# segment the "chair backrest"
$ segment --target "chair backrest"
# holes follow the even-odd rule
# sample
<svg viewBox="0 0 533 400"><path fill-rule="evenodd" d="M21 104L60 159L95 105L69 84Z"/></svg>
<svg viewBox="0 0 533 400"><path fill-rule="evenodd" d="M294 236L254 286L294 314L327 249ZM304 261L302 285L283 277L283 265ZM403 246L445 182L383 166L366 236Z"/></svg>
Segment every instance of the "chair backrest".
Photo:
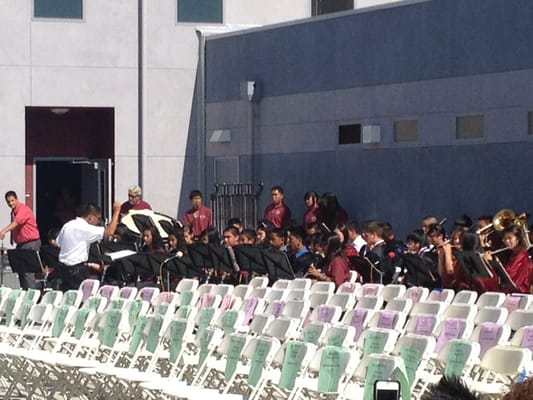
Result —
<svg viewBox="0 0 533 400"><path fill-rule="evenodd" d="M86 279L80 283L79 289L82 293L82 303L86 303L85 302L88 298L97 294L100 285L100 281L95 279Z"/></svg>
<svg viewBox="0 0 533 400"><path fill-rule="evenodd" d="M40 304L51 304L55 307L59 306L61 304L63 297L63 292L58 290L52 290L44 293L40 301Z"/></svg>
<svg viewBox="0 0 533 400"><path fill-rule="evenodd" d="M533 325L533 310L527 310L517 309L517 310L510 312L506 322L507 325L509 325L512 331L516 331L522 327L526 326Z"/></svg>
<svg viewBox="0 0 533 400"><path fill-rule="evenodd" d="M310 307L313 309L317 308L318 306L327 304L332 295L332 293L326 292L311 292L308 298L309 299ZM301 299L305 299L305 296L304 298Z"/></svg>
<svg viewBox="0 0 533 400"><path fill-rule="evenodd" d="M344 347L352 347L354 343L355 329L353 326L341 325L336 325L328 327L323 336L319 339L319 343L325 346L327 345L331 346Z"/></svg>
<svg viewBox="0 0 533 400"><path fill-rule="evenodd" d="M397 298L390 299L387 303L385 307L385 309L389 310L393 310L406 313L408 315L410 312L413 305L413 303L411 299L397 297Z"/></svg>
<svg viewBox="0 0 533 400"><path fill-rule="evenodd" d="M476 303L480 308L489 306L492 307L501 306L506 298L505 294L501 292L496 292L488 291L490 292L485 292L480 295Z"/></svg>
<svg viewBox="0 0 533 400"><path fill-rule="evenodd" d="M366 283L361 286L357 288L356 295L356 297L358 300L364 297L371 296L379 296L381 292L383 289L384 285L380 284L372 283Z"/></svg>
<svg viewBox="0 0 533 400"><path fill-rule="evenodd" d="M397 284L389 284L384 286L381 292L381 296L382 296L385 302L389 302L391 299L396 298L402 298L406 291L406 289L405 285Z"/></svg>
<svg viewBox="0 0 533 400"><path fill-rule="evenodd" d="M447 307L447 303L437 302L419 302L414 304L411 310L410 315L415 316L422 313L425 314L432 314L437 315L441 314L446 307Z"/></svg>
<svg viewBox="0 0 533 400"><path fill-rule="evenodd" d="M318 374L317 387L312 389L320 393L334 393L342 391L343 381L353 372L349 367L351 356L351 352L346 349L335 346L325 346L318 349L314 356L311 360L308 367L308 371ZM330 360L335 360L334 364Z"/></svg>
<svg viewBox="0 0 533 400"><path fill-rule="evenodd" d="M399 335L399 332L393 330L374 327L370 327L363 331L358 341L357 346L361 349L364 356L376 353L388 353L392 351Z"/></svg>
<svg viewBox="0 0 533 400"><path fill-rule="evenodd" d="M265 302L269 305L274 301L278 300L285 300L288 293L288 290L279 288L275 288L273 287L268 293L265 298Z"/></svg>
<svg viewBox="0 0 533 400"><path fill-rule="evenodd" d="M177 285L175 291L179 293L181 293L185 291L195 291L199 286L199 281L196 279L182 279Z"/></svg>
<svg viewBox="0 0 533 400"><path fill-rule="evenodd" d="M426 336L433 335L437 327L439 320L438 315L434 314L427 314L421 313L410 317L406 324L405 329L406 332Z"/></svg>
<svg viewBox="0 0 533 400"><path fill-rule="evenodd" d="M118 297L119 293L120 290L118 286L112 285L102 285L98 290L97 295L105 298L108 299L108 304L111 299Z"/></svg>
<svg viewBox="0 0 533 400"><path fill-rule="evenodd" d="M293 338L297 337L297 329L299 325L299 321L295 319L291 318L283 317L273 318L264 328L263 335L270 337L274 337L281 341L285 341L286 339Z"/></svg>
<svg viewBox="0 0 533 400"><path fill-rule="evenodd" d="M307 367L316 351L316 347L314 344L290 340L282 344L282 346L274 356L272 364L279 367L280 371L280 379L278 383L278 386L283 389L291 390L295 387L296 380Z"/></svg>
<svg viewBox="0 0 533 400"><path fill-rule="evenodd" d="M355 327L354 341L358 341L362 333L366 327L370 318L374 312L373 310L369 310L365 308L360 308L356 307L355 309L348 311L345 315L343 319L343 324Z"/></svg>
<svg viewBox="0 0 533 400"><path fill-rule="evenodd" d="M265 288L267 287L269 282L269 278L268 277L260 276L256 276L250 280L249 285L254 288Z"/></svg>
<svg viewBox="0 0 533 400"><path fill-rule="evenodd" d="M454 297L455 297L455 291L452 289L433 289L429 294L427 301L438 301L446 303L450 303L452 302Z"/></svg>
<svg viewBox="0 0 533 400"><path fill-rule="evenodd" d="M310 317L310 321L317 321L329 323L334 323L338 322L341 316L342 310L339 306L335 306L327 304L322 304L315 308L312 312Z"/></svg>
<svg viewBox="0 0 533 400"><path fill-rule="evenodd" d="M456 294L452 302L453 303L459 303L474 304L476 301L478 297L478 293L476 291L470 290L462 290L457 293Z"/></svg>
<svg viewBox="0 0 533 400"><path fill-rule="evenodd" d="M286 317L295 318L303 321L308 312L310 308L309 300L288 300L285 305L282 312L282 316Z"/></svg>
<svg viewBox="0 0 533 400"><path fill-rule="evenodd" d="M368 322L368 326L396 330L401 330L405 324L406 318L406 313L400 312L393 310L378 310L372 317Z"/></svg>
<svg viewBox="0 0 533 400"><path fill-rule="evenodd" d="M272 288L273 289L279 289L283 290L288 288L290 286L291 282L291 280L285 279L279 279L273 283Z"/></svg>
<svg viewBox="0 0 533 400"><path fill-rule="evenodd" d="M408 298L412 300L414 304L426 301L429 295L429 289L424 287L414 286L407 289L404 295L405 298Z"/></svg>
<svg viewBox="0 0 533 400"><path fill-rule="evenodd" d="M263 334L264 331L266 326L274 319L274 315L260 314L256 314L253 318L249 324L249 332L252 334L259 335ZM244 319L246 320L246 315Z"/></svg>
<svg viewBox="0 0 533 400"><path fill-rule="evenodd" d="M470 335L470 340L480 343L480 358L482 358L487 350L491 347L502 344L508 341L511 333L510 327L506 325L490 322L485 322L475 328L471 336Z"/></svg>
<svg viewBox="0 0 533 400"><path fill-rule="evenodd" d="M529 295L517 293L515 294L510 294L506 296L502 304L501 303L502 307L507 308L510 312L514 311L518 309L527 309L531 301Z"/></svg>
<svg viewBox="0 0 533 400"><path fill-rule="evenodd" d="M500 345L489 348L480 362L481 368L488 370L509 380L513 381L522 371L526 364L531 361L532 354L530 349L524 348L519 348L511 346Z"/></svg>
<svg viewBox="0 0 533 400"><path fill-rule="evenodd" d="M159 295L160 291L160 289L156 287L142 287L137 293L136 298L139 299L144 300L150 303Z"/></svg>
<svg viewBox="0 0 533 400"><path fill-rule="evenodd" d="M331 305L338 306L344 311L346 311L354 308L355 302L355 296L351 293L340 293L336 292L328 301L328 304Z"/></svg>
<svg viewBox="0 0 533 400"><path fill-rule="evenodd" d="M305 278L294 278L296 279L292 280L289 286L289 289L301 289L307 291L311 290L312 283L311 279Z"/></svg>
<svg viewBox="0 0 533 400"><path fill-rule="evenodd" d="M504 324L508 317L509 312L506 308L502 307L481 307L478 311L474 319L475 325L479 325L485 322L490 322L500 324Z"/></svg>
<svg viewBox="0 0 533 400"><path fill-rule="evenodd" d="M457 318L466 319L470 320L475 318L479 307L475 304L469 305L471 304L448 304L441 316L442 319L451 318Z"/></svg>
<svg viewBox="0 0 533 400"><path fill-rule="evenodd" d="M372 310L379 310L382 308L383 304L383 298L379 296L373 296L369 295L361 298L357 301L356 306L358 308L364 308Z"/></svg>
<svg viewBox="0 0 533 400"><path fill-rule="evenodd" d="M469 371L478 359L480 348L479 343L461 339L452 339L444 344L438 351L437 359L444 369L444 374L448 377L461 377Z"/></svg>
<svg viewBox="0 0 533 400"><path fill-rule="evenodd" d="M447 318L441 322L435 331L435 335L437 338L437 344L435 350L438 353L443 346L443 345L450 340L455 339L465 339L469 337L473 329L473 323L464 319L456 318Z"/></svg>
<svg viewBox="0 0 533 400"><path fill-rule="evenodd" d="M320 281L318 282L317 282L311 286L311 293L325 292L330 294L332 296L335 291L335 284L334 282L324 281Z"/></svg>
<svg viewBox="0 0 533 400"><path fill-rule="evenodd" d="M118 296L119 297L126 300L131 300L131 301L135 299L138 292L138 288L131 286L125 286L121 288L120 288Z"/></svg>
<svg viewBox="0 0 533 400"><path fill-rule="evenodd" d="M527 348L533 351L533 324L528 326L524 326L519 328L513 336L511 340L511 345L517 347Z"/></svg>
<svg viewBox="0 0 533 400"><path fill-rule="evenodd" d="M303 328L299 336L299 340L307 343L311 343L317 345L322 342L322 338L327 330L330 326L330 324L322 322L316 321L311 321ZM353 343L353 336L351 339ZM355 330L354 333L355 336Z"/></svg>
<svg viewBox="0 0 533 400"><path fill-rule="evenodd" d="M350 282L344 282L337 288L336 293L353 293L355 297L356 293L360 290L361 284L360 283Z"/></svg>
<svg viewBox="0 0 533 400"><path fill-rule="evenodd" d="M234 286L230 284L217 284L213 289L212 287L211 293L215 294L216 295L220 295L222 298L226 295L231 295L234 289Z"/></svg>
<svg viewBox="0 0 533 400"><path fill-rule="evenodd" d="M247 299L250 295L253 289L250 285L246 284L240 284L235 287L233 291L233 296L241 298L243 301Z"/></svg>

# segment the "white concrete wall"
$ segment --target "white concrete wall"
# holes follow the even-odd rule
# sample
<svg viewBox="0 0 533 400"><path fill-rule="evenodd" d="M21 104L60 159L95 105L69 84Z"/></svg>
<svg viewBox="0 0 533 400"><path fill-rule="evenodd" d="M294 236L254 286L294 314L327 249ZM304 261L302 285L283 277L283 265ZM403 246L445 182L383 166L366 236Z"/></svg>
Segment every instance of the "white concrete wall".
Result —
<svg viewBox="0 0 533 400"><path fill-rule="evenodd" d="M21 195L25 187L25 106L113 107L115 111L115 192L118 200L125 201L128 186L137 182L138 145L137 134L137 2L130 0L85 0L83 20L33 19L32 14L32 1L0 0L0 140L3 144L0 149L0 169L10 173L4 173L1 190L15 189ZM176 215L181 186L198 62L198 24L176 22L177 0L144 1L145 47L144 103L145 165L144 188L145 198L157 209L171 215ZM225 0L223 12L225 24L259 25L286 21L310 16L310 0ZM0 225L7 223L8 212L0 212Z"/></svg>

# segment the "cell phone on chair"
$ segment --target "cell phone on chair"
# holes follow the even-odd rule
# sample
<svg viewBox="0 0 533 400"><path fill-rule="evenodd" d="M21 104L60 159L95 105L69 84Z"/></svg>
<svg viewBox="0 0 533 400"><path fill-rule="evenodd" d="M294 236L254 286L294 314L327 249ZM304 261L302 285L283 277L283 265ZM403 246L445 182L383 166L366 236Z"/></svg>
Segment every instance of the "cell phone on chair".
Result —
<svg viewBox="0 0 533 400"><path fill-rule="evenodd" d="M400 385L399 381L377 380L374 384L374 400L400 400Z"/></svg>

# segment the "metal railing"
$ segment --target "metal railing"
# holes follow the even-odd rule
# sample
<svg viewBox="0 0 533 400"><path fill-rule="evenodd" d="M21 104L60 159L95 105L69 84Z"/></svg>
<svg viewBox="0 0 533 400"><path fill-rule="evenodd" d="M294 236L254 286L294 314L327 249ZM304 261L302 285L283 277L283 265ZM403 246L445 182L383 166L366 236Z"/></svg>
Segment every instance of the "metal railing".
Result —
<svg viewBox="0 0 533 400"><path fill-rule="evenodd" d="M213 222L220 231L225 228L228 220L235 217L241 219L244 227L255 227L258 219L257 200L263 189L263 184L240 183L234 184L229 184L223 183L221 184L215 184L215 191L211 195L211 207L213 215Z"/></svg>

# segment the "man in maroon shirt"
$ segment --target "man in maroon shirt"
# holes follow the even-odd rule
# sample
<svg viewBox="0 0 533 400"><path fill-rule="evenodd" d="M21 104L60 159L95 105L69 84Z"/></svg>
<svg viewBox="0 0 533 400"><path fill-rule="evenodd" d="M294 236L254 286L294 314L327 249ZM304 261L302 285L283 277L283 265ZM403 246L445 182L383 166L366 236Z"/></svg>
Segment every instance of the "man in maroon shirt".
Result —
<svg viewBox="0 0 533 400"><path fill-rule="evenodd" d="M120 210L120 215L123 215L127 213L131 210L146 210L144 209L152 210L151 205L142 199L142 190L140 186L136 185L131 185L128 190L128 201L122 204Z"/></svg>
<svg viewBox="0 0 533 400"><path fill-rule="evenodd" d="M185 214L183 219L183 223L192 227L193 237L200 237L202 232L211 225L212 221L212 214L210 209L202 204L202 193L198 190L192 190L189 196L192 204L192 208L188 210Z"/></svg>
<svg viewBox="0 0 533 400"><path fill-rule="evenodd" d="M5 195L5 199L8 206L12 209L11 214L11 222L0 231L0 239L3 240L7 232L12 232L12 240L16 245L16 249L39 250L41 246L40 236L34 213L27 205L19 202L15 191L8 191ZM36 283L34 273L19 273L19 278L20 284L22 289L34 288Z"/></svg>
<svg viewBox="0 0 533 400"><path fill-rule="evenodd" d="M265 219L271 222L274 226L278 228L286 226L289 221L291 217L291 212L289 208L285 204L283 200L284 198L284 192L282 186L274 186L271 190L272 203L266 207L265 211L264 218Z"/></svg>

